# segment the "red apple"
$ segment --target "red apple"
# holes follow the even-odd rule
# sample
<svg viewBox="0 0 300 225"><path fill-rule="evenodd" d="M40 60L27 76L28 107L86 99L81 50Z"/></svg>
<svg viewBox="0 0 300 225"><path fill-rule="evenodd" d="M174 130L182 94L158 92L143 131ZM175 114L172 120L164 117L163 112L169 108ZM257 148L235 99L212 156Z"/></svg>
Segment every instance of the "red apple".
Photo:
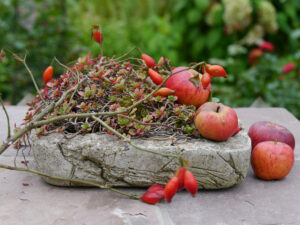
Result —
<svg viewBox="0 0 300 225"><path fill-rule="evenodd" d="M208 102L199 107L196 113L195 120L195 124L200 134L205 138L217 141L225 141L234 134L235 134L238 128L238 118L236 113L233 109L228 106L224 105L220 103L212 102Z"/></svg>
<svg viewBox="0 0 300 225"><path fill-rule="evenodd" d="M251 164L253 169L256 176L262 179L267 180L281 179L285 177L291 170L294 162L294 153L292 148L288 145L284 143L280 142L268 141L264 141L256 145L252 152L251 157Z"/></svg>
<svg viewBox="0 0 300 225"><path fill-rule="evenodd" d="M175 74L168 78L164 86L175 91L174 95L178 97L177 101L182 104L189 105L194 105L198 107L204 103L209 99L211 88L211 84L208 84L206 88L203 88L202 84L201 83L201 74L194 70L183 70L188 68L185 67L178 67L171 71Z"/></svg>
<svg viewBox="0 0 300 225"><path fill-rule="evenodd" d="M265 121L260 121L255 123L249 128L248 134L251 139L252 145L252 150L259 143L263 141L276 141L285 143L291 146L293 150L295 146L295 140L293 134L286 128L280 125L271 122Z"/></svg>

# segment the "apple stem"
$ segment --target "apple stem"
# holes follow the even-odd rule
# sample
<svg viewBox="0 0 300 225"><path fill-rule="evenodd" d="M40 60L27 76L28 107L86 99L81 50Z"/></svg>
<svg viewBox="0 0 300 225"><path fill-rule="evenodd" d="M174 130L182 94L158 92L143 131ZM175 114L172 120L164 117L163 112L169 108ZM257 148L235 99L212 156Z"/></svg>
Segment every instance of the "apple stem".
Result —
<svg viewBox="0 0 300 225"><path fill-rule="evenodd" d="M276 138L274 142L274 144L277 144L278 143L278 139Z"/></svg>
<svg viewBox="0 0 300 225"><path fill-rule="evenodd" d="M218 106L216 110L217 114L219 112L220 108L220 106Z"/></svg>

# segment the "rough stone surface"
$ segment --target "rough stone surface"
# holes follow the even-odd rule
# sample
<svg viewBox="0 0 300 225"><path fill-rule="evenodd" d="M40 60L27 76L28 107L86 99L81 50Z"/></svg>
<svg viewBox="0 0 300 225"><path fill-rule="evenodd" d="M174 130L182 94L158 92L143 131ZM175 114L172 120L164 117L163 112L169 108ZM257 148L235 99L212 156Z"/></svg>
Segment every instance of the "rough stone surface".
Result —
<svg viewBox="0 0 300 225"><path fill-rule="evenodd" d="M178 160L174 158L165 157L158 155L140 151L132 147L115 136L100 134L94 134L80 135L68 140L61 134L54 133L47 136L38 137L33 134L32 139L33 153L36 163L37 169L48 174L62 177L95 181L113 186L122 186L145 187L157 183L165 184L173 175L175 171L179 166ZM218 189L231 187L242 182L246 175L249 167L251 147L249 139L245 131L241 131L238 135L232 137L225 142L215 142L204 139L195 139L171 145L171 141L164 141L141 139L133 140L134 144L154 151L182 155L191 165L191 170L197 179L200 188L207 189ZM43 178L49 183L62 186L72 186L73 184L69 182Z"/></svg>

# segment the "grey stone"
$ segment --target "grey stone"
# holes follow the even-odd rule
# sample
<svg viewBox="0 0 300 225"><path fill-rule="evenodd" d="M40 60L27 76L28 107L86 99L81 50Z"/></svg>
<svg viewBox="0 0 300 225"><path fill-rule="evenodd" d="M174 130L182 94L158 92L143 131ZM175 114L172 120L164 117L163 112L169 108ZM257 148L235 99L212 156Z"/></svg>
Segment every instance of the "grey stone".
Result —
<svg viewBox="0 0 300 225"><path fill-rule="evenodd" d="M267 106L264 101L262 97L259 96L259 97L255 99L255 100L250 106L250 107L261 108L266 107Z"/></svg>
<svg viewBox="0 0 300 225"><path fill-rule="evenodd" d="M134 148L115 136L102 134L93 134L79 135L71 139L67 139L61 134L53 133L46 136L39 136L32 135L32 147L37 169L50 175L83 180L95 181L113 186L128 187L146 187L155 183L164 184L172 177L179 166L179 161L173 157L165 157L158 155L141 151ZM242 130L238 134L224 142L215 142L207 140L203 138L180 141L172 146L171 141L147 139L133 139L132 142L137 145L154 151L172 154L179 154L190 163L191 169L196 178L201 189L216 189L227 188L235 185L241 183L246 176L250 162L251 146L249 137L247 135L246 131ZM49 178L44 178L47 183L62 186L74 186L69 182L56 180Z"/></svg>
<svg viewBox="0 0 300 225"><path fill-rule="evenodd" d="M28 93L21 99L23 100L20 100L17 104L17 106L26 106L27 104L28 103L33 101L35 96L33 94L29 93Z"/></svg>

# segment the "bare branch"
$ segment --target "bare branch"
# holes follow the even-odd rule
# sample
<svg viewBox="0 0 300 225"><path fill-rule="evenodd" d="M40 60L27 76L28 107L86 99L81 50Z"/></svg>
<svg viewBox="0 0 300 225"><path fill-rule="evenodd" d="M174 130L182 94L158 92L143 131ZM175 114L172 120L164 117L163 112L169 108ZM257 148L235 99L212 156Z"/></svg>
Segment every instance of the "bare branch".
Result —
<svg viewBox="0 0 300 225"><path fill-rule="evenodd" d="M0 94L0 104L1 104L7 120L7 138L8 140L11 136L11 134L10 121L9 116L7 112L6 108L2 99L1 92Z"/></svg>
<svg viewBox="0 0 300 225"><path fill-rule="evenodd" d="M73 183L98 187L100 188L107 189L111 191L115 192L133 199L137 200L141 199L138 196L134 195L124 192L118 190L111 187L107 185L102 185L102 184L90 181L86 181L77 179L71 179L58 176L53 176L46 173L41 172L37 170L31 169L26 168L14 167L8 165L2 164L0 164L0 168L2 168L10 170L20 171L27 172L45 177L63 181L67 181Z"/></svg>

